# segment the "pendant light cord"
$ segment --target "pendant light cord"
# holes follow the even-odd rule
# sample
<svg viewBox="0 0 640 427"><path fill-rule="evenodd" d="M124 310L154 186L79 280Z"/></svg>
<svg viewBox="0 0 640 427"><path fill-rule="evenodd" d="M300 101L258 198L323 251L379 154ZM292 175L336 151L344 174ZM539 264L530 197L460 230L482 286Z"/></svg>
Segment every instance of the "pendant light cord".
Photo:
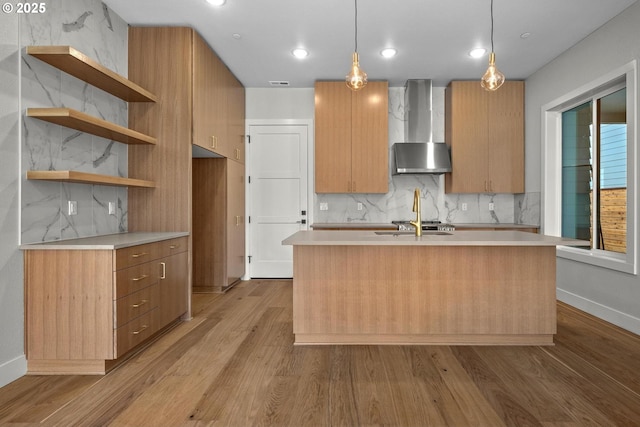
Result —
<svg viewBox="0 0 640 427"><path fill-rule="evenodd" d="M358 48L357 45L357 41L358 23L358 15L357 0L355 0L355 52L357 53Z"/></svg>
<svg viewBox="0 0 640 427"><path fill-rule="evenodd" d="M490 12L491 16L491 51L494 52L494 26L493 7L493 0L491 0Z"/></svg>

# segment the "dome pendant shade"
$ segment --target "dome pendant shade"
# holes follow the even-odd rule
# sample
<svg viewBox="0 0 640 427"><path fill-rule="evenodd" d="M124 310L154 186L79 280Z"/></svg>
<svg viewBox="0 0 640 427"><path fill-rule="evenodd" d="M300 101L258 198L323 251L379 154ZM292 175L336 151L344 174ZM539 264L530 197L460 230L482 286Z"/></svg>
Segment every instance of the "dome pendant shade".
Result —
<svg viewBox="0 0 640 427"><path fill-rule="evenodd" d="M499 71L495 65L495 53L491 51L490 57L489 66L486 72L482 77L481 82L481 86L486 90L490 91L494 91L501 87L505 80L505 76Z"/></svg>
<svg viewBox="0 0 640 427"><path fill-rule="evenodd" d="M367 75L364 71L360 69L358 53L354 51L353 56L353 62L352 67L350 73L346 77L346 84L351 90L356 91L362 89L367 83Z"/></svg>

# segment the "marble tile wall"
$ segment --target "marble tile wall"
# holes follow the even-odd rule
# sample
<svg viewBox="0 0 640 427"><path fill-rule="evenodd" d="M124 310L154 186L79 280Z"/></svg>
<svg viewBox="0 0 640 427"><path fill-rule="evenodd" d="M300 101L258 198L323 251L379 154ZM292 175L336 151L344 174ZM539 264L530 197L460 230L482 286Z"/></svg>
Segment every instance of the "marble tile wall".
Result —
<svg viewBox="0 0 640 427"><path fill-rule="evenodd" d="M27 170L71 170L127 177L127 145L30 118L24 117L22 123L22 162L21 242L27 243L115 233L127 231L127 188L81 184L29 181L24 178ZM127 76L127 66L128 24L99 0L61 0L47 3L46 13L22 15L20 29L21 67L21 107L23 112L30 107L69 107L123 126L127 125L127 103L26 54L24 48L29 45L70 45L117 73ZM78 201L78 215L69 216L67 206L69 200ZM116 203L116 215L108 215L108 202Z"/></svg>
<svg viewBox="0 0 640 427"><path fill-rule="evenodd" d="M315 194L314 222L368 222L385 223L395 220L413 219L412 206L414 189L419 187L422 197L422 219L427 220L437 220L450 223L517 223L538 225L540 214L540 193L519 195L505 194L444 194L444 175L392 175L389 165L389 192L385 194ZM392 143L404 141L404 88L389 88L389 158L391 158ZM444 142L444 87L433 87L433 142ZM326 203L329 210L320 210L320 203ZM489 203L494 203L494 211L489 211ZM362 210L358 210L358 203L362 203ZM465 203L467 210L462 210Z"/></svg>

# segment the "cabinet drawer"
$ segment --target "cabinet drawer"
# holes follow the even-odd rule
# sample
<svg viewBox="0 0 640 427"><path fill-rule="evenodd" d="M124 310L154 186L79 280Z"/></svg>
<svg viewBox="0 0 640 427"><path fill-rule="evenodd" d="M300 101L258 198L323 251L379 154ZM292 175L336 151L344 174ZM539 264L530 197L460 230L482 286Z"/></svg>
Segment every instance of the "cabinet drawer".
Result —
<svg viewBox="0 0 640 427"><path fill-rule="evenodd" d="M159 286L156 282L155 284L123 297L114 302L114 328L116 329L121 326L155 308L159 305Z"/></svg>
<svg viewBox="0 0 640 427"><path fill-rule="evenodd" d="M187 236L179 238L171 239L159 242L162 246L162 256L165 257L170 256L177 253L184 252L188 250L188 237Z"/></svg>
<svg viewBox="0 0 640 427"><path fill-rule="evenodd" d="M119 328L114 330L114 338L115 346L114 353L116 358L121 356L134 347L150 337L158 330L158 321L159 309L156 307L145 314L136 318Z"/></svg>
<svg viewBox="0 0 640 427"><path fill-rule="evenodd" d="M137 265L151 261L161 257L162 246L160 242L153 242L155 243L144 244L116 250L115 257L115 269L118 270L132 266Z"/></svg>
<svg viewBox="0 0 640 427"><path fill-rule="evenodd" d="M161 266L158 260L150 262L114 272L115 279L114 288L114 299L118 299L156 283L157 283L161 274Z"/></svg>

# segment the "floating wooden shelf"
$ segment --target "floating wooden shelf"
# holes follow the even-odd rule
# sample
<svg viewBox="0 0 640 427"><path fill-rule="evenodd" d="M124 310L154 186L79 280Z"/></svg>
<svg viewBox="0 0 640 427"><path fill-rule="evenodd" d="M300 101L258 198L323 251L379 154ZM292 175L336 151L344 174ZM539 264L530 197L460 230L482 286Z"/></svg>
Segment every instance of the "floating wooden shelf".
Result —
<svg viewBox="0 0 640 427"><path fill-rule="evenodd" d="M113 176L66 170L62 171L27 171L27 180L42 180L79 183L114 186L131 187L142 187L151 188L155 187L155 183L151 181Z"/></svg>
<svg viewBox="0 0 640 427"><path fill-rule="evenodd" d="M69 108L27 108L26 116L35 118L109 139L128 144L155 144L157 139L130 129L89 115Z"/></svg>
<svg viewBox="0 0 640 427"><path fill-rule="evenodd" d="M68 46L28 46L26 50L27 53L61 70L109 93L128 102L157 102L157 97L153 94L118 74L98 63L72 47Z"/></svg>

